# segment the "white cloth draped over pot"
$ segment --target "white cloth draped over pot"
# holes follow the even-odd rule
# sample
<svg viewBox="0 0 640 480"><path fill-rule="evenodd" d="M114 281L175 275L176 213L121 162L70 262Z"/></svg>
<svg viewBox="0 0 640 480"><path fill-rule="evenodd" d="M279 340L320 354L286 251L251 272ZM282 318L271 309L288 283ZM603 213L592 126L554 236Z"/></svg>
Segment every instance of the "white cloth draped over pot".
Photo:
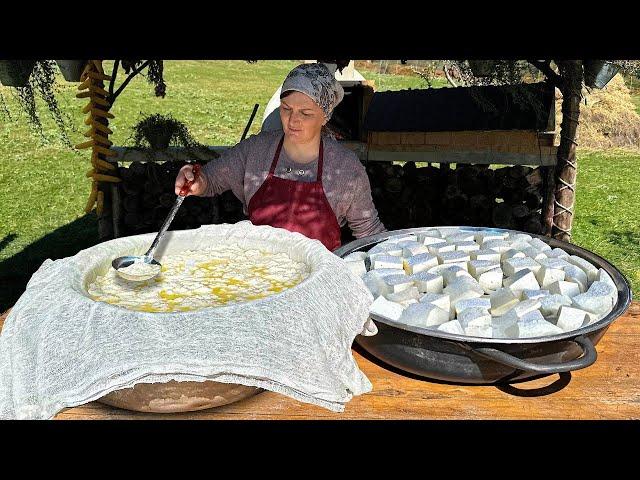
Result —
<svg viewBox="0 0 640 480"><path fill-rule="evenodd" d="M372 386L353 358L351 348L354 337L363 330L373 298L362 281L318 241L281 229L244 223L211 225L194 230L169 232L155 257L162 263L162 256L187 250L201 250L225 242L269 252L286 252L293 260L306 262L312 272L303 282L278 294L254 301L188 312L154 313L135 311L92 300L85 289L96 276L106 272L113 257L143 254L155 235L149 234L112 240L82 251L75 256L53 261L47 259L30 280L25 291L7 317L0 339L0 418L50 419L63 409L93 401L115 390L132 387L138 383L161 383L171 381L214 381L260 387L339 412L352 397L370 391Z"/></svg>

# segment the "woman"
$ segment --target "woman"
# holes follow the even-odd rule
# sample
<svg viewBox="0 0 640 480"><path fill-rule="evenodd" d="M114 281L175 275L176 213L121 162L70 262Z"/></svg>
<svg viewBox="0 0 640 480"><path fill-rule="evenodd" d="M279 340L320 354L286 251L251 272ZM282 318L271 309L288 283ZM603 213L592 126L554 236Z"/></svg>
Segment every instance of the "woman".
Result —
<svg viewBox="0 0 640 480"><path fill-rule="evenodd" d="M227 151L218 159L207 164L189 191L191 195L213 196L230 189L242 203L244 211L254 225L269 225L301 233L310 238L320 240L331 252L340 246L340 226L347 224L357 238L385 231L372 200L369 181L365 170L355 153L322 134L323 127L329 121L333 110L344 96L343 88L324 64L315 63L299 65L288 74L282 86L280 114L284 131L264 131L248 138ZM193 179L192 168L188 164L180 170L175 183L176 195L185 181Z"/></svg>

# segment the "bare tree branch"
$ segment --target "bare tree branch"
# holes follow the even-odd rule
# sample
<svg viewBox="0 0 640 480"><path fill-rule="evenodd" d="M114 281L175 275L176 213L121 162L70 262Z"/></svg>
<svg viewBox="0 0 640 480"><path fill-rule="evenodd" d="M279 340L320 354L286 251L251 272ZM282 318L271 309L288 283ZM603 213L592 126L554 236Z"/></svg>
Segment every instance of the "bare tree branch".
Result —
<svg viewBox="0 0 640 480"><path fill-rule="evenodd" d="M560 88L562 84L562 77L553 70L550 65L551 60L540 61L536 60L526 60L544 74L550 81L556 87Z"/></svg>
<svg viewBox="0 0 640 480"><path fill-rule="evenodd" d="M111 105L117 97L134 77L149 65L150 60L147 60L142 64L130 73L126 79L118 89L117 89L112 98Z"/></svg>
<svg viewBox="0 0 640 480"><path fill-rule="evenodd" d="M458 87L457 83L454 81L448 69L451 66L445 61L443 65L443 70L448 82L454 87Z"/></svg>
<svg viewBox="0 0 640 480"><path fill-rule="evenodd" d="M111 104L114 97L113 90L115 83L119 66L120 60L116 59L114 63L114 64L111 76L112 77L109 86L109 98Z"/></svg>

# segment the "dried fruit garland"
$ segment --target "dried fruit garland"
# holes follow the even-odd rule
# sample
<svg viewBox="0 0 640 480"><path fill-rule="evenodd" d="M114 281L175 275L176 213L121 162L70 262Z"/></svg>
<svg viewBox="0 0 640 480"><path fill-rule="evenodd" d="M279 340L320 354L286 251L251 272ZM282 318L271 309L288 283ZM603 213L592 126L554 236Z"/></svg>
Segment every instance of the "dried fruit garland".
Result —
<svg viewBox="0 0 640 480"><path fill-rule="evenodd" d="M87 173L87 177L92 178L92 189L84 211L89 213L96 204L96 213L99 217L103 212L104 194L99 188L99 182L120 182L121 179L113 175L117 170L116 166L106 161L108 157L114 157L118 154L109 148L114 144L108 138L113 132L108 127L108 120L115 117L109 111L111 105L108 99L109 93L104 88L104 81L110 81L111 77L105 74L102 65L102 60L92 60L87 63L81 77L81 84L77 87L80 92L75 97L80 98L89 98L89 102L81 111L89 115L83 122L91 128L83 135L91 139L75 146L76 149L92 148L91 163L93 168Z"/></svg>

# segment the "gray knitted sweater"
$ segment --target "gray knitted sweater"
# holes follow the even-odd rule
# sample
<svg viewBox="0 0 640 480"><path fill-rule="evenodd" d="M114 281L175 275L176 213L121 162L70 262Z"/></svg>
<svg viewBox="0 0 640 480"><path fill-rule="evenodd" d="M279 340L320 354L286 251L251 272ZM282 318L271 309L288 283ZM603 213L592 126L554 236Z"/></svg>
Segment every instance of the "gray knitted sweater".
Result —
<svg viewBox="0 0 640 480"><path fill-rule="evenodd" d="M328 137L323 137L324 145L324 162L322 180L324 191L340 226L348 225L357 239L387 230L378 218L378 213L372 201L370 183L364 167L360 162L355 153ZM213 196L230 189L242 203L244 212L247 215L249 201L266 179L279 141L282 135L282 131L264 131L246 139L224 152L221 157L208 163L202 171L207 180L208 189L203 196ZM287 156L286 152L282 149L274 175L286 179L307 182L316 181L318 160L304 164L296 163Z"/></svg>

